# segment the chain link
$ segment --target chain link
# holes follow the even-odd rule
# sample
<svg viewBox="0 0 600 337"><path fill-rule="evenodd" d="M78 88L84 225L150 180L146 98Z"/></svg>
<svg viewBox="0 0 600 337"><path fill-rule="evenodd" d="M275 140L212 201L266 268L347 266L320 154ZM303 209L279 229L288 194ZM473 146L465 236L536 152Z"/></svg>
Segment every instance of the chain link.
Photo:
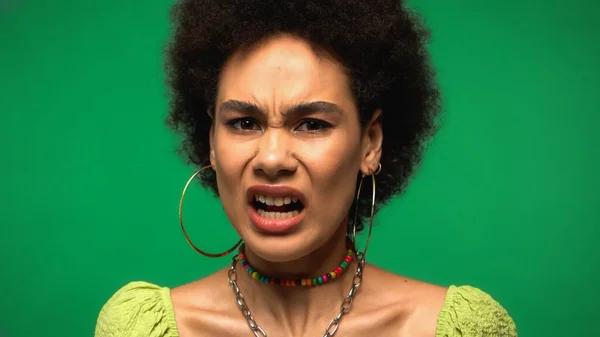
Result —
<svg viewBox="0 0 600 337"><path fill-rule="evenodd" d="M337 332L342 316L351 309L354 299L362 282L365 262L361 253L358 253L357 257L359 261L357 270L353 278L351 287L347 295L343 300L341 304L339 313L331 320L327 326L323 337L332 337ZM233 291L236 299L237 304L242 314L246 320L255 337L267 337L267 335L263 329L257 324L248 307L237 283L236 265L238 261L238 256L234 256L232 260L232 264L228 272L228 276L229 284Z"/></svg>

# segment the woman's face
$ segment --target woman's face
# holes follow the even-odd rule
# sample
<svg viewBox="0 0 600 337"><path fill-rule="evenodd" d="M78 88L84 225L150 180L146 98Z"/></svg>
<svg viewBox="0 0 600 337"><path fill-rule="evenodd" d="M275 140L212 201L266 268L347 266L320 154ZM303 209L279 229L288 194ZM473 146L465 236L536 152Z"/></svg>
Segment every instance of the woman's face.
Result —
<svg viewBox="0 0 600 337"><path fill-rule="evenodd" d="M224 67L220 79L213 126L211 130L211 164L215 167L219 192L225 212L238 233L254 253L267 261L280 262L295 260L312 252L327 242L346 225L347 212L354 198L356 177L362 169L365 174L375 170L379 161L381 145L381 126L370 122L362 132L347 76L340 65L327 56L317 56L311 46L303 41L289 36L280 36L249 50L234 54Z"/></svg>

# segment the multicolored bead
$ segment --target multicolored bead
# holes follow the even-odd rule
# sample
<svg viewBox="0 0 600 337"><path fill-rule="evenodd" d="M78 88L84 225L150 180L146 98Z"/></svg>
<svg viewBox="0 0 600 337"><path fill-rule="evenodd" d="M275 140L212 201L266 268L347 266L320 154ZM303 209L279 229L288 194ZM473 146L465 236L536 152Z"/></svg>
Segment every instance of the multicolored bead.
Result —
<svg viewBox="0 0 600 337"><path fill-rule="evenodd" d="M352 249L348 249L343 259L337 267L332 271L323 275L311 278L306 278L291 280L284 280L262 275L253 268L249 263L245 254L245 244L242 243L239 248L238 258L244 269L251 277L263 283L288 287L299 286L305 286L309 287L314 286L321 285L341 275L347 268L354 258L354 253Z"/></svg>

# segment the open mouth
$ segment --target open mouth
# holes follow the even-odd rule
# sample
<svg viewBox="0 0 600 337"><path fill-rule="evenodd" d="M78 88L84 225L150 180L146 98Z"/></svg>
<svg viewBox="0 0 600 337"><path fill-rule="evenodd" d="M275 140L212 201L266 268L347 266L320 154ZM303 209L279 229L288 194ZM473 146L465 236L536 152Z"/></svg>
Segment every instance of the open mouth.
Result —
<svg viewBox="0 0 600 337"><path fill-rule="evenodd" d="M285 219L294 217L300 214L304 208L304 206L298 198L287 196L288 197L276 196L268 196L260 194L256 194L253 199L252 205L256 210L259 216L272 219Z"/></svg>

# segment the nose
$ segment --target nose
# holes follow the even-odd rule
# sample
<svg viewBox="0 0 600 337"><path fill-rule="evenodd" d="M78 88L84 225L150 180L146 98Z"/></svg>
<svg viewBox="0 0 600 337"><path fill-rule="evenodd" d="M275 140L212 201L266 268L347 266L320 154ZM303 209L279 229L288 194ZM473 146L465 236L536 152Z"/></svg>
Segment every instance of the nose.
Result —
<svg viewBox="0 0 600 337"><path fill-rule="evenodd" d="M268 128L266 132L262 134L258 143L258 147L254 161L253 168L256 173L261 174L270 179L276 178L285 175L289 175L293 173L297 170L298 163L292 154L292 140L285 129Z"/></svg>

